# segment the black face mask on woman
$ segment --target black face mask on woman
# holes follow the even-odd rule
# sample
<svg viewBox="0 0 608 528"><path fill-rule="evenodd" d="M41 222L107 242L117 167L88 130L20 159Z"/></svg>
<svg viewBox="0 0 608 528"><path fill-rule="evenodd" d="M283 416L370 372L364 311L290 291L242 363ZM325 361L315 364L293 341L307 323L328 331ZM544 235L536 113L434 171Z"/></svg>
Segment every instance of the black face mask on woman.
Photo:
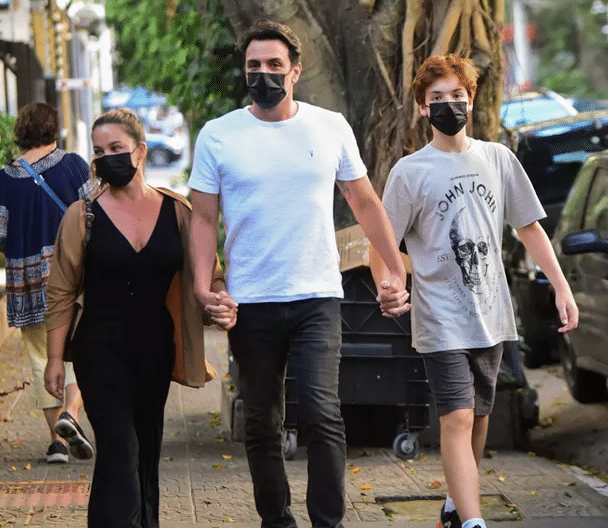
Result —
<svg viewBox="0 0 608 528"><path fill-rule="evenodd" d="M440 102L428 104L430 116L429 117L431 124L438 130L444 134L450 136L454 136L464 127L468 120L467 101L457 101L455 102Z"/></svg>
<svg viewBox="0 0 608 528"><path fill-rule="evenodd" d="M132 180L137 170L132 164L131 157L131 152L125 152L116 154L107 154L95 159L94 159L96 175L114 187L124 187Z"/></svg>
<svg viewBox="0 0 608 528"><path fill-rule="evenodd" d="M259 106L266 109L274 107L283 100L287 93L284 87L285 74L275 73L251 72L247 74L247 87L252 100Z"/></svg>

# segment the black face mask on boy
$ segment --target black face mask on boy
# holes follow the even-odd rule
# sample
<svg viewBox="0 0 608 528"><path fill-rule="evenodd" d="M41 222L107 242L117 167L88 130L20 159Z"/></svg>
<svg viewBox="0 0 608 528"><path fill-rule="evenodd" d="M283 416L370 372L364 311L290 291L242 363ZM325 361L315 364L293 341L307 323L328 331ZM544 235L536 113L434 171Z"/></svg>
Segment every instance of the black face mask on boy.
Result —
<svg viewBox="0 0 608 528"><path fill-rule="evenodd" d="M96 175L114 187L124 187L132 180L137 170L132 164L131 157L131 152L125 152L116 154L107 154L95 159L94 159Z"/></svg>
<svg viewBox="0 0 608 528"><path fill-rule="evenodd" d="M442 102L432 103L428 105L429 109L429 118L432 125L438 130L444 134L450 136L454 136L464 127L468 120L467 101L457 101L455 102Z"/></svg>

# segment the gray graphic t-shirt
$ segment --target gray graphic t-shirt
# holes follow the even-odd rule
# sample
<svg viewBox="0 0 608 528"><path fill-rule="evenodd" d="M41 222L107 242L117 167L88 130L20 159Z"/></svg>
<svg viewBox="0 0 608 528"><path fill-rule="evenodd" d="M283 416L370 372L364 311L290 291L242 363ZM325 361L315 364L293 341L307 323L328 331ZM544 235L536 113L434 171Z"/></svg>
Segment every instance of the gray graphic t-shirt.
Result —
<svg viewBox="0 0 608 528"><path fill-rule="evenodd" d="M463 153L447 153L428 145L419 151L403 158L392 168L384 191L383 202L393 225L398 244L404 239L413 266L412 309L413 345L420 353L469 348L489 347L506 340L516 340L517 336L512 306L501 256L502 237L504 222L517 229L544 217L545 213L529 179L515 155L503 145L472 139L470 148Z"/></svg>

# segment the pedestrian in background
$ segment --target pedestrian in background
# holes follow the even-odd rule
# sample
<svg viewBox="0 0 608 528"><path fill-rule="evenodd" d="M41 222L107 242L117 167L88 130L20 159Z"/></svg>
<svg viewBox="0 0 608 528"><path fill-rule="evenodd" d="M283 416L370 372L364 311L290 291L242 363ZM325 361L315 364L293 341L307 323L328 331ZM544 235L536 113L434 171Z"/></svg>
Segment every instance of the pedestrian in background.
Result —
<svg viewBox="0 0 608 528"><path fill-rule="evenodd" d="M214 260L220 201L226 230L225 252L229 295L239 304L237 323L229 333L229 345L239 368L239 390L245 405L245 443L254 489L256 507L265 528L293 528L296 523L290 509L291 497L283 460L282 443L284 388L287 359L296 381L298 398L298 422L308 449L308 477L307 504L311 525L317 528L341 527L345 509L345 434L338 393L338 379L341 339L340 299L343 295L333 216L334 187L338 185L370 241L376 246L389 266L388 288L399 307L405 302L405 271L387 215L370 183L351 128L342 115L294 99L293 89L302 71L299 38L289 27L265 20L256 23L240 41L252 104L208 122L198 136L189 185L192 189L193 217L191 244L195 267L195 291L200 304L213 311L215 300L209 291Z"/></svg>
<svg viewBox="0 0 608 528"><path fill-rule="evenodd" d="M92 186L87 162L78 155L57 148L59 129L58 112L52 107L43 103L29 103L20 109L14 128L15 143L24 152L19 160L10 160L0 172L0 249L6 256L6 289L8 325L21 329L22 348L28 356L31 364L31 384L38 408L42 408L50 433L51 443L46 454L47 463L68 462L68 449L55 429L56 425L68 433L76 431L82 400L71 364L66 366L65 390L60 397L51 396L44 388L44 372L47 362L46 329L43 322L47 301L47 283L55 239L65 206L88 195ZM89 459L93 453L92 446L83 433L73 437L77 440L70 446L70 453L78 458ZM39 177L49 186L50 192L39 181Z"/></svg>
<svg viewBox="0 0 608 528"><path fill-rule="evenodd" d="M554 287L563 333L573 329L578 325L578 310L568 284L560 268L547 235L538 221L546 215L528 177L515 155L504 145L473 139L467 135L465 126L472 109L477 86L477 73L471 61L460 57L435 55L424 60L412 86L420 114L428 118L432 127L433 140L421 150L399 160L390 173L384 192L383 200L399 243L404 239L413 269L412 317L413 347L423 355L430 387L434 397L440 422L441 453L448 494L440 513L438 528L486 528L481 515L479 491L479 466L486 440L490 413L494 403L497 378L503 352L503 342L518 340L509 290L501 256L503 225L505 221L516 229L518 237ZM388 275L388 271L372 249L372 270L378 284ZM381 304L384 309L383 293L379 287Z"/></svg>
<svg viewBox="0 0 608 528"><path fill-rule="evenodd" d="M63 356L77 298L84 287L84 309L70 345L70 352L88 416L94 431L97 453L89 503L88 524L89 528L155 528L159 526L159 464L162 440L164 408L171 380L177 369L184 369L182 383L200 387L213 376L205 360L203 331L204 315L194 298L188 253L190 206L183 196L168 190L151 187L145 183L144 168L147 150L143 128L135 115L127 110L114 110L99 117L92 127L93 173L103 182L98 193L92 195L90 205L82 200L68 208L59 230L49 283L49 303L46 315L49 359L45 377L50 393L60 396L63 384L64 368ZM224 311L206 321L228 328L236 317L234 308L225 307ZM211 287L213 291L222 291L225 285L217 260ZM87 227L87 207L94 216Z"/></svg>

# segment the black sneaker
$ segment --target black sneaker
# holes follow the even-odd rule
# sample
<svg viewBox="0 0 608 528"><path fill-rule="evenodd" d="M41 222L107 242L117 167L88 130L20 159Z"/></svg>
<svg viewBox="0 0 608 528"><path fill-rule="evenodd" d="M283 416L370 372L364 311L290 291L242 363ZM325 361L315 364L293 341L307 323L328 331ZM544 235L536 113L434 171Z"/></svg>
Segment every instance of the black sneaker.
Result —
<svg viewBox="0 0 608 528"><path fill-rule="evenodd" d="M441 507L440 520L436 524L436 528L461 528L462 524L460 519L456 510L449 512L445 512L445 504Z"/></svg>
<svg viewBox="0 0 608 528"><path fill-rule="evenodd" d="M47 463L67 463L69 459L68 450L66 446L59 440L56 440L52 442L47 451L46 456Z"/></svg>
<svg viewBox="0 0 608 528"><path fill-rule="evenodd" d="M74 418L73 418L67 411L63 411L55 425L55 432L63 438L68 441L70 454L76 458L81 459L90 459L93 455L93 448L86 436L84 432Z"/></svg>

